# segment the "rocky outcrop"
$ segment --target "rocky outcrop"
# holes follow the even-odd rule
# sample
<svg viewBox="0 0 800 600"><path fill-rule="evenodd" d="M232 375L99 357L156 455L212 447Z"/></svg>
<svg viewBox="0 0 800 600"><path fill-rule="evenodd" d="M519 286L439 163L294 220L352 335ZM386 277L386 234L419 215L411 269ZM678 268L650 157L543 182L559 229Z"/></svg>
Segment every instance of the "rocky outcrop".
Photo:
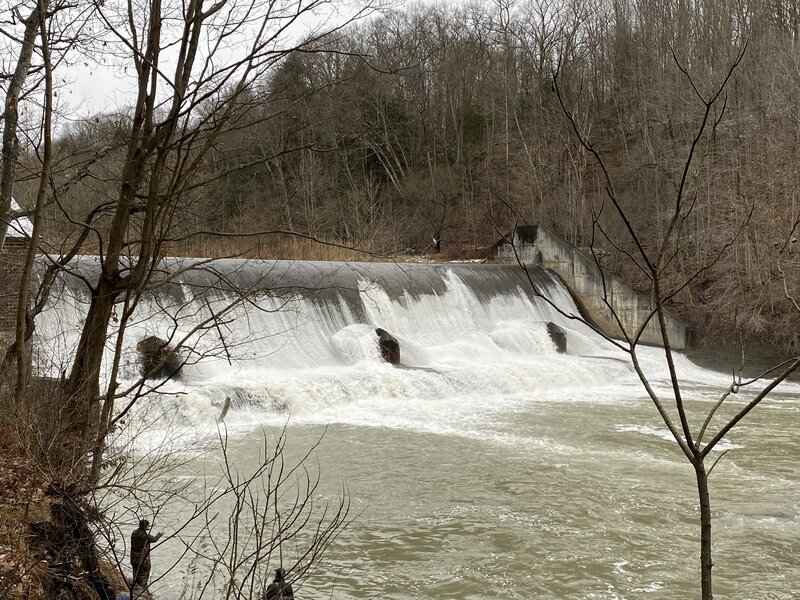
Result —
<svg viewBox="0 0 800 600"><path fill-rule="evenodd" d="M136 349L139 353L140 374L147 379L166 379L176 377L183 365L183 361L179 351L174 349L164 340L155 336L148 336L137 343Z"/></svg>
<svg viewBox="0 0 800 600"><path fill-rule="evenodd" d="M567 353L567 339L566 332L561 327L551 322L547 322L547 330L548 334L555 345L558 353Z"/></svg>
<svg viewBox="0 0 800 600"><path fill-rule="evenodd" d="M395 365L400 364L400 346L398 340L386 331L380 328L376 328L375 332L378 337L378 341L382 359L386 362Z"/></svg>

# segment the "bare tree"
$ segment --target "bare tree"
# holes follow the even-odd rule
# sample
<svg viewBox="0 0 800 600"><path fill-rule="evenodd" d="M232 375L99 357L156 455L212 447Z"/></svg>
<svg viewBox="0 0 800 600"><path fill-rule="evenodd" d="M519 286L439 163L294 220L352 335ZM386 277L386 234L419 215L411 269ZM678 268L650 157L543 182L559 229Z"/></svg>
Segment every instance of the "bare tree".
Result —
<svg viewBox="0 0 800 600"><path fill-rule="evenodd" d="M42 208L46 198L51 174L52 148L52 122L54 109L53 68L50 46L50 37L48 31L48 18L37 18L41 43L41 55L44 74L44 101L42 121L42 167L37 188L33 224L20 286L16 318L16 337L15 342L17 357L17 372L15 394L15 402L21 404L27 385L29 372L28 353L25 346L28 333L28 297L34 260L38 251L38 238L41 227ZM47 11L47 2L39 0L38 13L44 15ZM2 248L2 238L5 232L0 232L0 252ZM4 160L3 165L13 162L13 157L9 161Z"/></svg>
<svg viewBox="0 0 800 600"><path fill-rule="evenodd" d="M10 78L5 98L3 117L3 130L0 181L0 252L4 244L7 230L12 218L12 194L19 151L18 131L20 103L34 56L35 41L40 32L40 23L45 21L47 5L37 2L27 17L22 17L20 9L16 10L15 15L24 25L24 31L19 47L19 54L13 74Z"/></svg>
<svg viewBox="0 0 800 600"><path fill-rule="evenodd" d="M8 11L9 21L0 28L0 38L13 63L3 64L5 84L2 119L2 146L0 150L0 252L2 250L9 224L15 216L12 210L12 196L20 178L19 168L21 155L25 153L25 147L38 146L40 153L40 160L44 158L42 150L52 132L46 132L44 125L45 113L49 112L51 121L54 113L53 95L55 87L53 70L84 45L83 28L92 17L93 9L91 5L81 6L58 0L37 0L20 3ZM39 180L43 169L34 174L34 179Z"/></svg>
<svg viewBox="0 0 800 600"><path fill-rule="evenodd" d="M701 108L694 135L685 153L681 167L675 174L675 191L663 236L654 244L638 230L623 202L605 158L589 138L567 104L558 73L553 76L556 95L576 137L602 172L606 200L593 210L592 221L598 236L617 249L647 278L653 311L636 331L627 330L607 297L606 304L622 332L623 340L614 344L626 352L646 392L678 446L694 470L700 515L700 543L701 597L705 600L713 598L712 573L712 519L709 477L724 453L715 457L711 454L725 437L782 382L800 367L800 356L795 356L777 365L755 378L743 378L742 369L733 374L730 385L720 392L717 402L706 413L692 419L686 405L686 394L676 369L665 316L666 304L718 261L734 241L736 234L715 254L710 256L683 280L677 283L668 283L666 274L681 249L683 231L696 206L700 192L696 186L696 172L703 159L700 149L702 143L722 122L727 100L726 89L745 56L746 44L740 49L719 81L710 92L703 93L699 84L674 54L674 64L685 77L690 92L699 103ZM637 350L644 327L650 319L656 319L659 329L672 392L669 399L659 395L640 363ZM730 396L751 387L757 388L744 405L722 410ZM606 205L625 235L615 236L609 232L601 216ZM746 212L737 233L743 231L749 219ZM599 269L600 263L593 243L593 255Z"/></svg>

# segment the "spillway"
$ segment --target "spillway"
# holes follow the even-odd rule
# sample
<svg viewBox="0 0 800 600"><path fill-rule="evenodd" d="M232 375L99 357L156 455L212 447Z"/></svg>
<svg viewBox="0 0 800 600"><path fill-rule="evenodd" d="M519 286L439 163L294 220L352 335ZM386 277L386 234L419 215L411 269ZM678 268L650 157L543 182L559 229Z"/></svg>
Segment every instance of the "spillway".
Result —
<svg viewBox="0 0 800 600"><path fill-rule="evenodd" d="M129 383L139 376L136 342L151 334L183 347L186 363L180 381L170 381L159 389L160 395L181 394L180 403L192 402L198 418L231 397L233 408L259 408L268 413L292 413L298 418L327 414L337 407L397 402L406 407L435 398L464 398L484 389L496 394L541 392L566 385L594 385L628 371L608 343L570 316L579 312L559 278L543 270L532 271L530 278L517 266L461 264L329 263L282 261L167 259L125 330L121 375ZM90 300L85 282L97 278L98 264L93 257L82 257L72 275L61 278L39 326L37 364L41 373L55 376L68 368ZM402 364L396 368L381 361L375 330L379 326L400 340ZM552 321L567 331L569 356L559 355L545 328ZM106 355L110 358L116 332L112 326Z"/></svg>
<svg viewBox="0 0 800 600"><path fill-rule="evenodd" d="M579 314L569 292L557 277L542 269L527 274L515 265L357 263L178 259L166 259L124 332L121 373L124 385L140 377L136 342L152 334L181 346L186 362L180 379L158 386L159 407L171 408L187 426L214 422L226 398L232 399L230 422L275 423L291 418L294 424L339 422L447 431L471 431L476 415L507 407L510 398L533 394L541 398L575 389L597 390L622 381L639 386L623 353L572 316ZM85 282L97 278L98 264L93 257L82 257L71 275L61 278L38 328L38 372L54 376L68 369L89 301ZM394 367L381 361L375 328L387 330L401 342L401 366ZM555 323L566 332L568 354L559 354L547 331L547 322ZM702 379L709 375L684 360L686 374ZM111 327L106 355L111 358L116 331Z"/></svg>

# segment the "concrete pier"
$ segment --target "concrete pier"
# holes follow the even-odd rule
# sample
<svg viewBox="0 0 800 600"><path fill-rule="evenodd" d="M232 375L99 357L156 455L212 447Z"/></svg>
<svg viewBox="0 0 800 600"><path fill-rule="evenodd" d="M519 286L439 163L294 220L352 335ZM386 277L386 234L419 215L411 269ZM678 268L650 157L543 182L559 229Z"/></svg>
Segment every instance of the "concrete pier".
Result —
<svg viewBox="0 0 800 600"><path fill-rule="evenodd" d="M517 262L517 257L524 265L538 265L557 273L571 290L576 302L586 318L608 336L623 340L622 328L632 337L642 324L646 322L640 339L642 343L662 346L663 342L656 316L651 314L654 305L649 296L634 291L615 275L598 267L593 258L572 245L550 229L541 225L517 227L509 241L501 240L491 248L489 258L497 262L508 263ZM692 335L689 327L679 319L669 314L665 314L669 341L672 347L679 350L686 349L690 344Z"/></svg>

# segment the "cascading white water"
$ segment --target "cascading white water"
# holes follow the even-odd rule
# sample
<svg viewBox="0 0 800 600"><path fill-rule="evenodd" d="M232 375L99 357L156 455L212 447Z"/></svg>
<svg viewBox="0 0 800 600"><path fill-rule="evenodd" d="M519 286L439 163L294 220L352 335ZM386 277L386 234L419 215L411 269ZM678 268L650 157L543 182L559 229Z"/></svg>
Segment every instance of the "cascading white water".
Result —
<svg viewBox="0 0 800 600"><path fill-rule="evenodd" d="M411 428L425 431L476 432L476 423L497 411L513 410L514 397L527 394L563 396L564 390L594 390L635 380L623 354L581 322L568 317L580 314L567 289L553 275L537 270L530 281L518 267L477 265L419 265L222 261L218 264L176 259L163 268L173 275L143 299L125 333L121 371L124 385L139 378L136 342L152 334L189 348L181 378L159 386L158 405L178 412L183 425L213 424L226 398L233 399L228 424L280 423L290 418L294 424L335 423ZM40 369L54 376L67 368L89 300L82 281L68 277L39 324ZM394 367L381 360L374 328L385 328L401 342L401 367ZM567 334L568 354L559 355L545 328L548 321L558 324ZM89 279L98 267L86 257L78 265ZM107 360L114 342L114 330L109 338Z"/></svg>

